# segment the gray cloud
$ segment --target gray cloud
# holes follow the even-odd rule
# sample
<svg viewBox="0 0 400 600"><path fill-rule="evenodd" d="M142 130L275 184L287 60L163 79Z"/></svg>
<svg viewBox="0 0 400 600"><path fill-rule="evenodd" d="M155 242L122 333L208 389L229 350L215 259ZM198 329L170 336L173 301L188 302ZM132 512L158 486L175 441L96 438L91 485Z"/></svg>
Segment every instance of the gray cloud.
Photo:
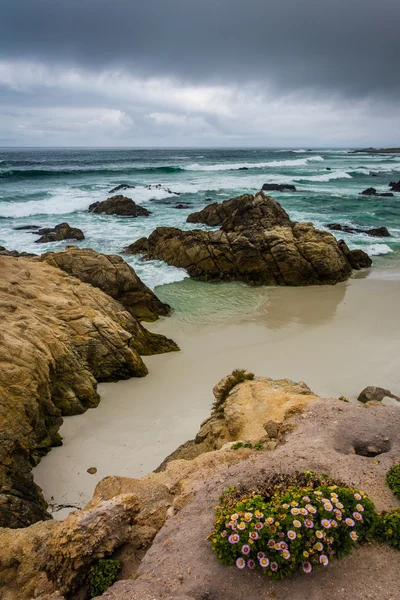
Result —
<svg viewBox="0 0 400 600"><path fill-rule="evenodd" d="M76 64L92 68L127 68L142 76L174 76L194 82L241 82L256 81L272 83L284 89L313 88L354 96L367 94L383 96L400 93L400 80L398 76L400 4L398 0L203 0L70 0L66 2L55 0L3 0L0 25L0 53L6 57L36 59Z"/></svg>

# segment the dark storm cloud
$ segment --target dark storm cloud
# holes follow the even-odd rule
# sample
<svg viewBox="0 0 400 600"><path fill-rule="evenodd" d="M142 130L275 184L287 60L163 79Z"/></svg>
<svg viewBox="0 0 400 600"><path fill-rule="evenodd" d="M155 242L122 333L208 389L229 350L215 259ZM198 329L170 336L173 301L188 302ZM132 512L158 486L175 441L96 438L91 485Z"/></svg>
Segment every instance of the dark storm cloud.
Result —
<svg viewBox="0 0 400 600"><path fill-rule="evenodd" d="M0 57L4 59L25 59L76 65L100 70L106 68L128 69L141 76L172 76L193 82L245 83L249 81L274 84L287 90L316 89L348 96L379 95L391 98L400 93L398 66L400 55L400 0L108 0L3 0L0 17Z"/></svg>

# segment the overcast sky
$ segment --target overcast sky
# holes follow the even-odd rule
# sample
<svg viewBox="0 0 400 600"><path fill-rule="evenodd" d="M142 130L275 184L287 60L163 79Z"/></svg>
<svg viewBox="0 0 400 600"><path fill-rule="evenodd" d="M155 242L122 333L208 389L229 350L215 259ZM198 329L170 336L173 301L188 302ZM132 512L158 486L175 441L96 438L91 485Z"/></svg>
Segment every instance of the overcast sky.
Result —
<svg viewBox="0 0 400 600"><path fill-rule="evenodd" d="M400 0L2 0L0 19L0 146L82 145L89 146L325 146L400 145Z"/></svg>

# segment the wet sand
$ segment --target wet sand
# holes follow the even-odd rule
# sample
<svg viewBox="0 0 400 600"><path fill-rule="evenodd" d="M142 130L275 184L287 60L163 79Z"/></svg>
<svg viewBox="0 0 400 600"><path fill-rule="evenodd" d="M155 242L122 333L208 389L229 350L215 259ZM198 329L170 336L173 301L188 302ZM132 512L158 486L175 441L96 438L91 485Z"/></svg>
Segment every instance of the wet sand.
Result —
<svg viewBox="0 0 400 600"><path fill-rule="evenodd" d="M339 285L301 288L248 288L236 285L214 286L187 281L157 290L163 300L169 300L177 309L173 315L148 326L150 330L170 336L181 346L181 352L144 358L150 372L146 378L98 385L102 400L99 407L79 416L66 418L61 429L64 445L51 451L34 471L35 480L43 490L47 501L62 505L82 506L91 498L96 482L108 475L141 477L158 466L177 446L195 435L201 422L208 416L213 399L212 388L218 380L237 367L249 369L259 375L305 381L315 393L325 397L345 396L353 401L366 385L378 385L400 394L400 269L377 269ZM193 311L172 299L192 296ZM54 512L55 518L63 518L70 508ZM89 467L96 467L97 472L94 476L86 473Z"/></svg>

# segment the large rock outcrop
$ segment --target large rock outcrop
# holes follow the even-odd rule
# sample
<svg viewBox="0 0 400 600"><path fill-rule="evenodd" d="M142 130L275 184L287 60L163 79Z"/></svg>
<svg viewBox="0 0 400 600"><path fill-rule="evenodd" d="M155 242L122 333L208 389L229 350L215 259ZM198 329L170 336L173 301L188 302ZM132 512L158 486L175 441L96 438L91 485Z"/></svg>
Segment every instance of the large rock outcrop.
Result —
<svg viewBox="0 0 400 600"><path fill-rule="evenodd" d="M358 268L370 258L363 252L364 261L359 257L352 259L352 253L343 242L339 243L329 232L317 230L311 223L292 223L286 212L276 201L260 192L255 196L247 195L217 204L210 205L189 217L190 222L200 222L209 225L218 225L222 228L217 231L194 230L186 231L168 227L159 227L147 238L142 238L125 249L127 253L141 254L147 259L163 260L168 264L186 269L191 278L206 281L229 281L238 280L254 285L289 285L294 286L320 284L334 284L347 279L351 274L353 268Z"/></svg>
<svg viewBox="0 0 400 600"><path fill-rule="evenodd" d="M176 350L176 344L163 336L150 333L118 302L101 291L43 262L33 259L0 256L0 302L2 317L0 338L0 526L22 527L47 517L46 506L39 488L34 484L31 469L51 447L62 443L58 431L64 415L78 414L98 404L97 381L113 381L130 377L146 375L147 369L140 356Z"/></svg>
<svg viewBox="0 0 400 600"><path fill-rule="evenodd" d="M116 195L104 201L92 203L89 207L89 212L97 214L115 215L129 217L149 216L151 214L148 210L141 206L136 204L133 200L122 195Z"/></svg>
<svg viewBox="0 0 400 600"><path fill-rule="evenodd" d="M137 319L148 321L153 321L162 315L167 315L170 311L169 305L163 303L157 297L139 278L132 267L117 255L105 255L88 248L69 247L59 252L43 254L39 259L59 268L82 281L100 289L107 294L118 301Z"/></svg>

